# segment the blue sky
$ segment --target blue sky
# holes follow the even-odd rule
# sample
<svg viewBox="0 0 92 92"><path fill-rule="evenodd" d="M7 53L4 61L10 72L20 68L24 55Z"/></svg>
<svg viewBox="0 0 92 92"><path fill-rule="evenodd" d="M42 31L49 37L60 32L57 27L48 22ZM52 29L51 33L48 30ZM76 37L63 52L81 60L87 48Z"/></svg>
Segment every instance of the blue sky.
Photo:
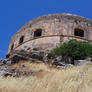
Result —
<svg viewBox="0 0 92 92"><path fill-rule="evenodd" d="M0 58L4 58L6 53L7 53L9 43L11 38L24 24L33 19L39 16L46 15L46 14L61 13L70 13L86 17L90 19L92 19L92 0L0 0Z"/></svg>

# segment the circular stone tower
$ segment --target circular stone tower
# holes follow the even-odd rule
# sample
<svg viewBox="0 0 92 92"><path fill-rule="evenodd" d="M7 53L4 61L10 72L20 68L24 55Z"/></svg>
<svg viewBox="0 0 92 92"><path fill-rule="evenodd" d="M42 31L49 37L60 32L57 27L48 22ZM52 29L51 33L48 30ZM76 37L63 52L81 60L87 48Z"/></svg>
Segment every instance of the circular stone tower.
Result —
<svg viewBox="0 0 92 92"><path fill-rule="evenodd" d="M83 17L77 16L78 15L64 14L54 14L50 15L47 15L39 17L38 18L31 21L23 26L12 38L9 46L8 53L10 53L15 50L24 50L22 49L27 50L31 49L44 50L50 50L56 47L61 43L66 41L67 40L74 38L78 40L81 40L92 41L92 21Z"/></svg>

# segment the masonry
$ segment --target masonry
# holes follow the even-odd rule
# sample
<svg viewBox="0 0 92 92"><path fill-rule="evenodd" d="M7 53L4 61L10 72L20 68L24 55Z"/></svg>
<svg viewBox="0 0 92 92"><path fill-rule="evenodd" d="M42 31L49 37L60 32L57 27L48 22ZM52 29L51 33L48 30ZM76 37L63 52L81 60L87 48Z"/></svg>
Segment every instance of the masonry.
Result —
<svg viewBox="0 0 92 92"><path fill-rule="evenodd" d="M23 26L12 38L9 46L8 53L10 53L15 50L30 49L47 50L51 50L56 47L60 45L62 43L68 40L73 38L74 40L74 38L78 40L92 41L92 21L83 17L75 15L69 14L50 14L52 15L47 15L39 17L38 18L31 21Z"/></svg>

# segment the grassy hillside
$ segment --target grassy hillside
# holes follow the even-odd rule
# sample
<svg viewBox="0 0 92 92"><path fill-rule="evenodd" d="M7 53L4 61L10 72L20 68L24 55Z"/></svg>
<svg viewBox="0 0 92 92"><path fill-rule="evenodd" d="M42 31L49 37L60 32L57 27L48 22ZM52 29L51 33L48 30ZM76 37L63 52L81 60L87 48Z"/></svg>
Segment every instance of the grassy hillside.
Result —
<svg viewBox="0 0 92 92"><path fill-rule="evenodd" d="M35 75L34 75L27 77L14 78L12 77L2 78L4 77L0 78L0 92L92 92L92 65L91 63L83 65L84 66L79 66L75 67L77 66L70 68L65 68L59 69L51 68L47 65L41 64L34 64L27 62L22 62L17 64L16 64L10 67L10 68L15 67L19 68L21 71L21 66L22 64L26 65L27 69L27 71L31 70L31 69L35 71L39 71L40 72L36 72Z"/></svg>

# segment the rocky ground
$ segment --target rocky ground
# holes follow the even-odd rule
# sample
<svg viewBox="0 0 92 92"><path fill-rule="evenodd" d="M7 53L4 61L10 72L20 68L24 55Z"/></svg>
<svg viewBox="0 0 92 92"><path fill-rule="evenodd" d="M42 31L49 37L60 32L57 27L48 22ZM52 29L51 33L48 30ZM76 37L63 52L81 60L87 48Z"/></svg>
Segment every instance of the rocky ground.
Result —
<svg viewBox="0 0 92 92"><path fill-rule="evenodd" d="M27 76L35 75L37 72L42 72L42 70L36 70L38 71L31 70L27 71L27 67L28 68L25 64L23 64L19 67L22 69L15 68L17 67L11 67L14 65L20 62L20 61L24 61L32 63L41 63L48 64L50 67L63 68L76 66L80 66L86 63L91 62L91 57L86 60L75 60L73 61L71 57L63 56L56 56L55 58L51 58L51 55L49 51L45 51L41 50L39 51L35 50L31 51L27 51L21 50L22 51L17 51L13 52L13 56L12 53L10 55L8 54L5 59L0 60L0 76L4 76L5 77L10 76L14 77Z"/></svg>
<svg viewBox="0 0 92 92"><path fill-rule="evenodd" d="M33 63L29 61L21 61L8 67L9 70L16 69L21 72L22 77L0 77L0 92L45 92L43 91L48 92L92 92L92 64L91 62L83 64L84 65L78 66L57 68L47 65L49 64L39 63ZM26 77L26 74L22 73L25 71L29 73ZM31 71L31 76L29 72Z"/></svg>
<svg viewBox="0 0 92 92"><path fill-rule="evenodd" d="M71 57L56 56L55 58L51 58L50 55L49 51L46 52L42 51L24 52L26 51L16 51L16 53L10 56L8 54L5 59L0 60L0 92L45 92L43 91L48 92L92 92L92 66L91 57L86 60L74 60L73 62Z"/></svg>

